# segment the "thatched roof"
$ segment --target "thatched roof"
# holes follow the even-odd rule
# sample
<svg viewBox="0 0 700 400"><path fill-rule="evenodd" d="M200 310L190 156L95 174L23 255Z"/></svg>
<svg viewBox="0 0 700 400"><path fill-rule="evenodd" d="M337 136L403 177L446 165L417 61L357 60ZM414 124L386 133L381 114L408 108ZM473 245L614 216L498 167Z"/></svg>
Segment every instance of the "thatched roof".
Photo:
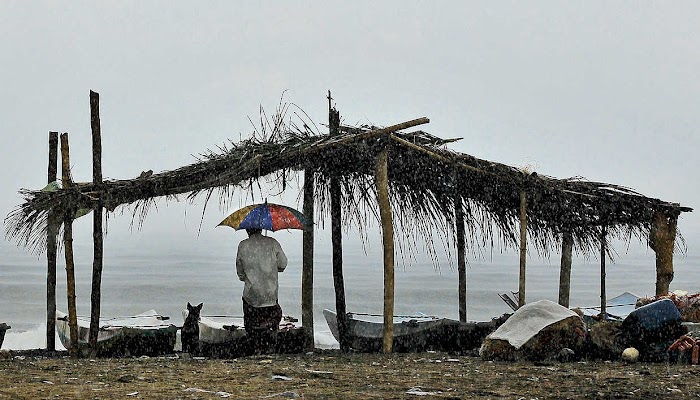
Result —
<svg viewBox="0 0 700 400"><path fill-rule="evenodd" d="M497 241L514 246L518 244L520 193L525 190L527 198L527 233L539 251L555 248L563 231L572 232L577 248L586 251L597 248L602 224L613 237L646 239L655 213L659 211L675 216L693 210L678 204L646 197L628 188L616 185L587 181L581 178L557 179L450 150L447 145L455 139L444 140L423 131L389 132L373 127L341 127L338 133L322 135L305 123L300 126L285 119L287 105L282 105L270 124L266 123L248 139L202 154L195 163L181 168L132 179L104 181L101 185L78 183L71 188L50 192L23 189L24 202L5 218L6 235L27 246L41 248L45 241L46 221L50 212L61 215L69 209L90 208L99 200L110 212L120 206L135 204L133 212L143 217L156 198L183 195L190 199L204 192L208 200L216 193L225 202L236 188L248 189L260 179L273 179L285 189L287 181L298 171L313 174L317 205L323 216L329 209L330 199L328 189L331 177L338 178L343 189L344 224L356 224L361 230L369 218L378 220L374 174L376 156L387 145L389 149L388 172L393 215L399 235L408 238L424 235L430 239L430 231L453 232L454 205L464 207L468 237L474 246L487 246Z"/></svg>

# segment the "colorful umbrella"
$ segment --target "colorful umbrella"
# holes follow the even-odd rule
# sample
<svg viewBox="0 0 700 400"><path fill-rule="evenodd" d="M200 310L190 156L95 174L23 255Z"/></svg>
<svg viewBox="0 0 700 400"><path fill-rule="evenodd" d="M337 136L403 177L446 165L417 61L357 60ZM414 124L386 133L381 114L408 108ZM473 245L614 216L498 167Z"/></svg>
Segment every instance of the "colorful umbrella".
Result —
<svg viewBox="0 0 700 400"><path fill-rule="evenodd" d="M262 204L255 204L244 207L234 212L224 219L219 225L227 225L237 230L242 229L262 229L272 231L276 231L282 229L303 229L311 224L301 212L290 207L266 202Z"/></svg>

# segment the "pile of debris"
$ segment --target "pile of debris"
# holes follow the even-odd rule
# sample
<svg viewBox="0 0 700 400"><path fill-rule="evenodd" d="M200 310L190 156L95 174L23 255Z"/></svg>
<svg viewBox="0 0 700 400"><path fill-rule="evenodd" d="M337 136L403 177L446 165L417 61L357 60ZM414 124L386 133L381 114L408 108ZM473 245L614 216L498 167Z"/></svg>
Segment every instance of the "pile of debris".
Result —
<svg viewBox="0 0 700 400"><path fill-rule="evenodd" d="M504 324L485 339L480 350L481 357L488 360L524 360L535 361L550 360L571 361L585 358L590 359L623 360L629 362L644 361L657 362L661 361L698 364L700 352L700 294L690 295L684 292L675 292L671 295L652 298L638 298L620 315L621 308L617 309L618 313L606 315L604 319L579 309L571 310L548 300L542 300L521 306ZM629 292L622 295L630 298Z"/></svg>

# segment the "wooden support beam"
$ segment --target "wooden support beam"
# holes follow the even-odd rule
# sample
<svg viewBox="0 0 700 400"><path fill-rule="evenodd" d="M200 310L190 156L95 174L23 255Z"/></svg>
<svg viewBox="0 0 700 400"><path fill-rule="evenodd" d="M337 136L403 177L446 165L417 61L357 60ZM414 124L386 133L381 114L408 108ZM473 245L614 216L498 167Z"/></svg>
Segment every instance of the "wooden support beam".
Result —
<svg viewBox="0 0 700 400"><path fill-rule="evenodd" d="M342 264L343 260L342 243L342 222L341 199L341 189L337 178L331 178L330 185L331 211L332 259L333 274L336 302L336 314L339 337L340 350L344 352L349 352L349 343L347 339L347 322L346 307Z"/></svg>
<svg viewBox="0 0 700 400"><path fill-rule="evenodd" d="M303 230L302 269L302 300L302 326L304 330L305 338L305 344L304 348L307 350L313 350L314 346L313 303L314 259L314 227L313 223L314 219L314 186L313 171L307 169L304 173L303 206L303 212L305 216L312 225Z"/></svg>
<svg viewBox="0 0 700 400"><path fill-rule="evenodd" d="M526 272L526 254L527 232L527 220L526 215L527 205L526 194L524 190L520 194L520 258L519 281L518 302L518 306L521 307L525 304Z"/></svg>
<svg viewBox="0 0 700 400"><path fill-rule="evenodd" d="M677 232L677 215L669 215L661 211L657 211L652 222L652 227L650 231L649 246L655 251L656 257L656 283L655 291L657 296L668 294L670 284L674 277L673 260L673 253L675 246L675 239Z"/></svg>
<svg viewBox="0 0 700 400"><path fill-rule="evenodd" d="M388 149L385 147L378 155L376 163L376 171L375 175L378 197L380 216L382 227L384 275L383 348L385 354L392 352L393 342L394 289L394 249L393 226L388 189Z"/></svg>
<svg viewBox="0 0 700 400"><path fill-rule="evenodd" d="M103 238L102 225L103 205L99 201L94 204L93 211L93 263L91 297L91 315L89 335L89 345L93 353L97 352L97 340L99 329L99 323L101 303L101 281L103 265ZM93 182L96 188L102 184L101 150L101 134L99 110L99 94L90 90L91 127L92 135Z"/></svg>
<svg viewBox="0 0 700 400"><path fill-rule="evenodd" d="M456 195L455 198L455 217L456 239L457 256L459 283L458 293L459 309L459 318L461 322L467 322L467 288L465 242L464 215L464 211L462 207L462 200L460 196Z"/></svg>
<svg viewBox="0 0 700 400"><path fill-rule="evenodd" d="M601 308L600 316L601 320L605 320L607 315L606 308L606 243L606 233L607 235L605 224L601 228L601 242L600 246L601 252L601 273L600 277L601 281L601 292L600 296L601 300Z"/></svg>
<svg viewBox="0 0 700 400"><path fill-rule="evenodd" d="M55 351L56 323L56 290L57 268L57 237L59 226L55 216L50 212L47 218L47 308L46 331L46 342L47 350L51 351ZM49 155L47 180L49 184L57 180L58 144L58 132L49 132Z"/></svg>
<svg viewBox="0 0 700 400"><path fill-rule="evenodd" d="M70 336L70 343L69 354L72 356L77 356L78 332L75 287L75 279L73 249L73 241L72 226L75 210L72 206L65 211L63 218L64 226L64 248L66 264L67 290L67 300L69 320ZM64 189L70 188L72 184L70 169L68 134L64 133L60 135L61 145L62 167L62 181Z"/></svg>
<svg viewBox="0 0 700 400"><path fill-rule="evenodd" d="M341 189L339 181L337 177L331 177L330 182L331 216L332 256L332 264L336 303L336 314L339 337L340 350L347 353L350 349L347 334L347 317L344 286L344 281L342 265L343 261L342 240L342 218ZM337 136L339 133L340 119L340 113L334 108L330 108L331 104L331 94L329 90L328 96L329 102L329 132L330 136Z"/></svg>
<svg viewBox="0 0 700 400"><path fill-rule="evenodd" d="M573 237L571 233L566 230L562 235L562 249L560 271L559 294L558 303L567 308L569 308L570 293L570 280L571 275L572 259Z"/></svg>

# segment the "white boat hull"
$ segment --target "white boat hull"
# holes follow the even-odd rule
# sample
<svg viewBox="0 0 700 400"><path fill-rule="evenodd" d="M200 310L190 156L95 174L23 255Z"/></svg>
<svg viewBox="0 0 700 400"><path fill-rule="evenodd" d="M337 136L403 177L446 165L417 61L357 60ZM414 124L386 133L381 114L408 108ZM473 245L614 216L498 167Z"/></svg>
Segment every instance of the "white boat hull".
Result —
<svg viewBox="0 0 700 400"><path fill-rule="evenodd" d="M134 316L114 318L100 318L97 340L97 354L104 356L131 356L173 354L178 327L164 321L168 318L160 315L154 310L150 310ZM70 338L70 328L68 320L68 315L60 311L56 311L56 329L62 344L67 349L71 347ZM78 341L77 345L79 349L88 349L90 317L78 316Z"/></svg>

